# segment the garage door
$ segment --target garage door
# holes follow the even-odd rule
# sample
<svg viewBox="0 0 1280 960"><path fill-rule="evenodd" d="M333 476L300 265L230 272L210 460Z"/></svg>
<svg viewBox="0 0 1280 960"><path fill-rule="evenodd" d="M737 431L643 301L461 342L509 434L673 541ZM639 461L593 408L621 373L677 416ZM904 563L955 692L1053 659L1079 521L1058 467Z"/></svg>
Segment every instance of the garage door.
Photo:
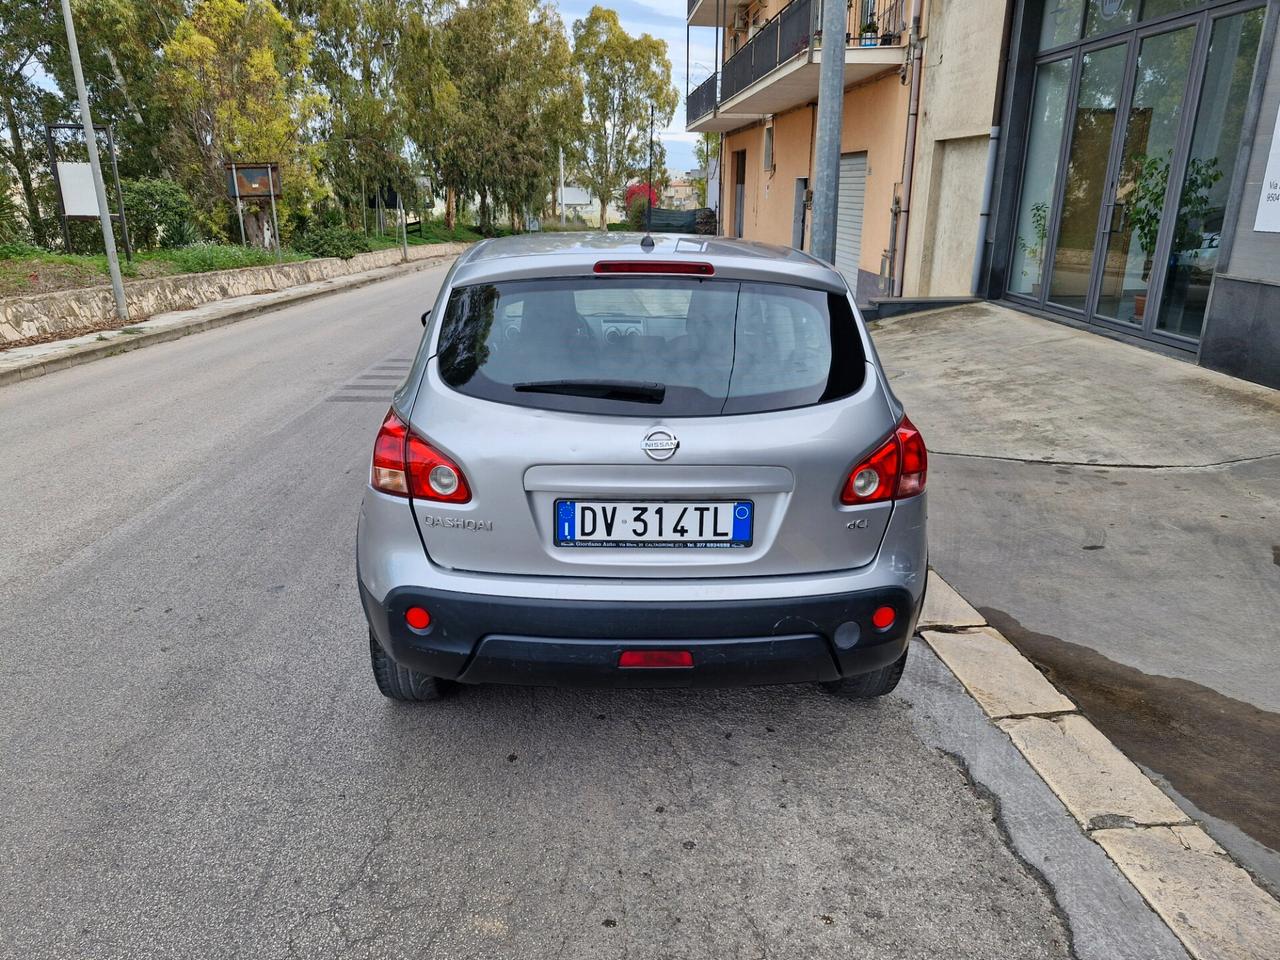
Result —
<svg viewBox="0 0 1280 960"><path fill-rule="evenodd" d="M851 288L856 291L862 230L867 159L867 153L844 154L840 159L838 212L837 219L835 265L844 275Z"/></svg>

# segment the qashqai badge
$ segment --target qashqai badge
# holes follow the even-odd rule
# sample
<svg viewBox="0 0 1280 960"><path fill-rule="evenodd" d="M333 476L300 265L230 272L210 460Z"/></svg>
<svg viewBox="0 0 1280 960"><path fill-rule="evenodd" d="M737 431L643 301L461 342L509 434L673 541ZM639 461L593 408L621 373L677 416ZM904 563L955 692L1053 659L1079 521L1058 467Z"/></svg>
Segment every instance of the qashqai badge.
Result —
<svg viewBox="0 0 1280 960"><path fill-rule="evenodd" d="M662 429L656 429L649 432L645 437L642 443L642 448L649 457L658 461L664 461L670 459L675 453L679 446L679 440L671 433Z"/></svg>

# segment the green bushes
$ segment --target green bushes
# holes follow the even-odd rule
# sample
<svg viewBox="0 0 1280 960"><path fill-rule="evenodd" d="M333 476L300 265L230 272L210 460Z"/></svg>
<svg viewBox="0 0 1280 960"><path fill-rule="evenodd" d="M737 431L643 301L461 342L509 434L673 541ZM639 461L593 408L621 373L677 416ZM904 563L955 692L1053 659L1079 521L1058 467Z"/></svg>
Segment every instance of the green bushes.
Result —
<svg viewBox="0 0 1280 960"><path fill-rule="evenodd" d="M207 243L198 243L193 245L144 255L145 259L165 262L173 265L177 273L194 273L254 266L265 266L276 262L275 252L263 248ZM285 251L284 257L285 261L297 261L305 258L291 251Z"/></svg>
<svg viewBox="0 0 1280 960"><path fill-rule="evenodd" d="M172 181L151 178L122 181L121 185L131 241L136 248L142 250L169 247L184 246L200 239L194 224L194 212L190 198L182 187Z"/></svg>
<svg viewBox="0 0 1280 960"><path fill-rule="evenodd" d="M365 236L343 225L313 227L294 240L293 247L298 251L314 257L337 257L345 260L371 250L371 245Z"/></svg>
<svg viewBox="0 0 1280 960"><path fill-rule="evenodd" d="M26 259L42 255L44 251L40 248L19 240L8 240L0 243L0 260L15 259Z"/></svg>

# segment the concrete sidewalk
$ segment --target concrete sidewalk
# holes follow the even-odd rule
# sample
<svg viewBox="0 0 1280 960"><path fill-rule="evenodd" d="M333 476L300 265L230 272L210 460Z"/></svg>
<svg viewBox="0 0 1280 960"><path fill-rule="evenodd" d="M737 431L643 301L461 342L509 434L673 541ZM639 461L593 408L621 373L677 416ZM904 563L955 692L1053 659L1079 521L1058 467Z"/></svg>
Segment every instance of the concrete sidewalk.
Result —
<svg viewBox="0 0 1280 960"><path fill-rule="evenodd" d="M1280 887L1280 770L1273 747L1280 739L1280 671L1275 658L1280 596L1280 393L1136 348L986 303L877 324L874 335L889 376L930 447L932 565L995 627L1047 674L1112 741L1174 794L1184 810L1274 892Z"/></svg>
<svg viewBox="0 0 1280 960"><path fill-rule="evenodd" d="M453 252L303 284L272 292L225 298L190 309L161 313L123 328L89 333L75 337L0 351L0 386L34 378L62 369L233 323L317 298L410 273L434 268L456 256Z"/></svg>

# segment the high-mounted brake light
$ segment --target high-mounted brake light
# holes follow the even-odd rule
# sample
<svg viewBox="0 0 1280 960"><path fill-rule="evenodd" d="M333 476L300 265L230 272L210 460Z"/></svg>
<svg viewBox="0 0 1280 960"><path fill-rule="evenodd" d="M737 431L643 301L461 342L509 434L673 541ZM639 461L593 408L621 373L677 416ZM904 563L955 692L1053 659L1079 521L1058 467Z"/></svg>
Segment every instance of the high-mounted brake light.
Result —
<svg viewBox="0 0 1280 960"><path fill-rule="evenodd" d="M714 268L711 263L682 261L651 261L647 260L637 261L606 260L596 262L593 269L596 274L669 274L707 276L714 276Z"/></svg>
<svg viewBox="0 0 1280 960"><path fill-rule="evenodd" d="M841 502L847 505L856 505L914 496L924 492L927 472L927 451L921 434L905 415L893 434L869 456L850 471L841 492Z"/></svg>
<svg viewBox="0 0 1280 960"><path fill-rule="evenodd" d="M448 458L411 430L393 411L389 410L376 438L372 462L370 482L375 489L388 494L449 503L464 503L470 500L470 491L462 470Z"/></svg>

